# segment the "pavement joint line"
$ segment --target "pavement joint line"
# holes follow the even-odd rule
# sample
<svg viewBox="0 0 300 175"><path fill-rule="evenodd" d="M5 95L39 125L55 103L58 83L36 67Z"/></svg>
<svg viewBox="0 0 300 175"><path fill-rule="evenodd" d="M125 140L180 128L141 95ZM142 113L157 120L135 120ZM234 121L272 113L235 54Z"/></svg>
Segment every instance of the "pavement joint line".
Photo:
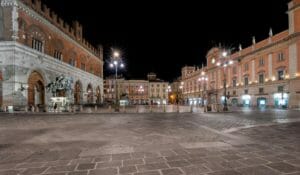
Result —
<svg viewBox="0 0 300 175"><path fill-rule="evenodd" d="M278 122L278 121L276 122L275 120L273 123L259 124L255 125L251 125L239 127L237 127L223 130L220 132L228 134L234 132L244 129L249 129L257 127L261 127L276 126L284 124L295 123L300 122L300 119L288 119L289 121Z"/></svg>
<svg viewBox="0 0 300 175"><path fill-rule="evenodd" d="M200 125L201 128L205 129L214 133L217 134L221 135L221 136L229 138L233 140L233 141L237 141L241 143L242 145L243 143L246 144L252 143L251 139L244 136L238 136L227 133L225 133L221 131L216 130L203 125ZM229 142L228 142L222 141L224 142L233 145Z"/></svg>

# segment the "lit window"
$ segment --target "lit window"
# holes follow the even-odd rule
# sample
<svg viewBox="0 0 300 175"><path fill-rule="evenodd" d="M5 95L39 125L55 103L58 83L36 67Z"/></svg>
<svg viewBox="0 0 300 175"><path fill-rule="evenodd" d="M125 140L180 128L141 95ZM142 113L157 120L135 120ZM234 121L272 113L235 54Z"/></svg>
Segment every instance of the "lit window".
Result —
<svg viewBox="0 0 300 175"><path fill-rule="evenodd" d="M212 58L211 63L214 64L215 64L215 60L216 62L215 58Z"/></svg>

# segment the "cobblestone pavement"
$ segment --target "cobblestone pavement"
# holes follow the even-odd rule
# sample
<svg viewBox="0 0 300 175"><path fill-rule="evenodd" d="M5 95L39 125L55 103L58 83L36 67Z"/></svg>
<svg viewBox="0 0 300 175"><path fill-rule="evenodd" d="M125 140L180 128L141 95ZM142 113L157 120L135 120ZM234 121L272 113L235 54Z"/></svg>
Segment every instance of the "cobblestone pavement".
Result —
<svg viewBox="0 0 300 175"><path fill-rule="evenodd" d="M299 111L270 110L262 111L255 111L243 110L230 113L178 114L102 114L86 115L82 114L66 115L28 114L8 115L0 114L0 175L32 175L36 174L51 175L274 175L280 174L300 175L300 118Z"/></svg>

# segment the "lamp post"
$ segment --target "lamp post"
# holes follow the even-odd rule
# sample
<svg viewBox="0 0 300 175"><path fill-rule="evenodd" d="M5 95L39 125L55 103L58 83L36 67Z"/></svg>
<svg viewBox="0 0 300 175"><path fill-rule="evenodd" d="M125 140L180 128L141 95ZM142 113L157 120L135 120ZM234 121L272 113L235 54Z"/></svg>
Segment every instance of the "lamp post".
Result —
<svg viewBox="0 0 300 175"><path fill-rule="evenodd" d="M116 51L115 52L114 50L113 55L111 59L110 68L115 69L115 112L119 112L119 105L118 88L117 80L118 78L118 68L121 67L119 68L123 68L125 67L121 60L120 55L120 53Z"/></svg>
<svg viewBox="0 0 300 175"><path fill-rule="evenodd" d="M223 83L224 95L223 93L224 97L224 102L223 111L228 111L227 96L227 90L226 83L227 85L226 80L227 82L226 78L227 74L226 76L226 69L228 66L233 64L233 61L228 59L227 60L228 53L229 52L226 51L222 52L222 55L220 59L219 58L219 62L217 62L217 66L222 67L223 67L223 77L224 75Z"/></svg>

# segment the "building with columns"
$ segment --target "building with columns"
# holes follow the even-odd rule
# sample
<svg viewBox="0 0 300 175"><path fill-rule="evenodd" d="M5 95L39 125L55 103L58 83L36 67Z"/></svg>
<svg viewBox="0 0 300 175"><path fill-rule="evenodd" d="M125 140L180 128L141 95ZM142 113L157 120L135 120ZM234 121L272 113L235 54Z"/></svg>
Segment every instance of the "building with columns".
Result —
<svg viewBox="0 0 300 175"><path fill-rule="evenodd" d="M149 96L148 92L149 82L145 80L126 80L123 78L118 78L117 81L117 85L116 83L116 79L113 77L107 77L104 82L104 98L105 102L110 103L115 103L116 97L117 96L120 101L120 103L125 104L135 105L138 104L144 104L148 103Z"/></svg>
<svg viewBox="0 0 300 175"><path fill-rule="evenodd" d="M169 83L156 78L156 74L150 73L148 76L148 80L126 80L122 78L117 78L117 93L116 90L116 85L115 81L116 81L114 77L108 77L105 79L104 92L105 101L109 103L114 103L116 98L116 94L118 94L118 99L120 99L122 104L125 100L127 104L135 105L140 104L167 104L168 100L168 93L167 89Z"/></svg>
<svg viewBox="0 0 300 175"><path fill-rule="evenodd" d="M53 94L47 91L45 87L59 76L63 75L72 79L72 92L70 98L72 104L94 104L103 102L103 52L101 46L95 48L83 38L83 27L76 20L71 26L65 22L46 6L41 4L41 0L35 0L33 3L32 0L1 0L0 13L0 104L1 107L12 106L16 109L24 109L29 106L34 106L37 108L47 108L49 101ZM61 93L60 96L65 96L65 93Z"/></svg>
<svg viewBox="0 0 300 175"><path fill-rule="evenodd" d="M232 53L226 48L212 48L207 55L207 66L202 68L190 67L184 67L182 70L183 93L187 103L194 104L202 103L202 99L209 101L207 103L224 103L224 98L228 99L228 103L232 105L262 107L269 106L279 108L293 108L300 107L300 0L292 0L288 5L289 28L286 30L274 35L271 29L268 38L257 43L253 37L252 41L252 45L246 48L239 47L239 51ZM204 75L208 81L199 81ZM224 55L224 51L230 54ZM226 88L226 96L224 94Z"/></svg>
<svg viewBox="0 0 300 175"><path fill-rule="evenodd" d="M158 79L155 73L150 73L146 76L148 77L149 85L149 98L150 104L159 104L157 105L163 104L167 104L168 102L169 90L172 90L168 88L169 83L162 80Z"/></svg>

